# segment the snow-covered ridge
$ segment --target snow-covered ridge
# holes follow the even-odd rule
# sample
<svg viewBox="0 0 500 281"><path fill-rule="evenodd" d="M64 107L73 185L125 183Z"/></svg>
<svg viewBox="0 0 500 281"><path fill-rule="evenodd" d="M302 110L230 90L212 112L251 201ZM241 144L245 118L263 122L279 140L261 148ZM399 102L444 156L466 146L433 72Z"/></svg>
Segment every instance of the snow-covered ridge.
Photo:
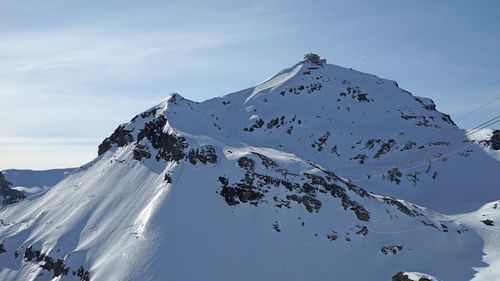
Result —
<svg viewBox="0 0 500 281"><path fill-rule="evenodd" d="M490 267L498 262L493 250L499 241L493 233L497 217L480 218L476 210L486 204L488 212L495 212L488 202L500 199L500 191L492 186L499 181L499 162L465 136L465 131L457 128L449 116L438 111L432 100L414 96L398 87L396 82L331 64L309 54L305 59L254 87L198 103L174 94L120 126L99 145L97 158L72 172L43 194L29 197L0 210L0 280L213 280L389 280L492 280L500 275L500 270Z"/></svg>
<svg viewBox="0 0 500 281"><path fill-rule="evenodd" d="M448 213L452 213L478 207L496 193L489 189L474 193L467 189L457 189L443 183L450 182L460 170L469 166L473 170L475 158L483 159L486 155L465 136L466 131L457 128L449 116L436 110L436 106L431 99L413 96L407 91L399 88L396 82L331 64L316 64L305 60L280 72L257 86L235 93L198 103L187 100L178 94L174 94L158 105L134 117L131 122L121 125L100 147L99 155L114 147L134 145L136 159L149 155L169 161L172 156L178 160L198 149L215 149L220 145L266 147L293 154L336 171L341 176L357 182L366 182L369 190L403 198ZM498 163L492 159L486 160L488 168L464 180L463 185L468 186L490 175ZM451 196L457 201L476 202L470 206L456 205L456 209L451 209L440 202ZM451 166L444 162L451 158L461 158ZM161 151L165 144L174 155L167 155ZM402 189L396 186L408 186L417 191Z"/></svg>

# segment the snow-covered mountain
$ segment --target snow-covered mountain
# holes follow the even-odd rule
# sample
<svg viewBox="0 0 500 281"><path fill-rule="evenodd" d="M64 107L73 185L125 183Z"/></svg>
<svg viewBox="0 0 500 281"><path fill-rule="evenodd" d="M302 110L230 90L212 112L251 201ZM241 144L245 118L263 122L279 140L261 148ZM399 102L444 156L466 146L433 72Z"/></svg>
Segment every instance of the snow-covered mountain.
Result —
<svg viewBox="0 0 500 281"><path fill-rule="evenodd" d="M432 100L414 96L398 87L396 82L330 64L310 54L302 61L252 88L198 103L173 94L159 104L133 117L131 121L121 125L99 145L97 158L75 170L50 189L3 208L0 215L0 280L148 280L473 280L494 280L500 277L499 259L495 250L500 242L495 222L499 215L496 200L500 199L500 165L495 132L474 136L457 127L449 116L438 111Z"/></svg>
<svg viewBox="0 0 500 281"><path fill-rule="evenodd" d="M63 169L37 170L29 170L11 169L0 171L3 175L6 181L10 182L10 188L23 192L26 195L33 195L42 192L58 183L66 176L76 169L74 168L65 168Z"/></svg>
<svg viewBox="0 0 500 281"><path fill-rule="evenodd" d="M2 173L0 173L0 207L18 202L25 198L25 194L23 192L12 189L11 185L13 185L8 181L7 181Z"/></svg>

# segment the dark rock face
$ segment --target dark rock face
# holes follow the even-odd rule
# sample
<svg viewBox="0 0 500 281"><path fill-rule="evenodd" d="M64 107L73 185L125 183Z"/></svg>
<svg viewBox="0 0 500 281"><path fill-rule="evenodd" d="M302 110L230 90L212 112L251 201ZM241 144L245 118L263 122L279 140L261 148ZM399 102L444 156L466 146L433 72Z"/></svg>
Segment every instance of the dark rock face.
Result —
<svg viewBox="0 0 500 281"><path fill-rule="evenodd" d="M253 152L255 153L252 153L256 155L261 159L261 163L264 167L269 168L276 168L278 165L275 161L270 158L267 157L261 154Z"/></svg>
<svg viewBox="0 0 500 281"><path fill-rule="evenodd" d="M268 202L265 195L269 192L271 188L285 188L289 193L283 199L275 195L273 199L276 203L276 207L290 207L290 202L293 201L303 206L309 213L318 212L322 208L323 203L318 196L320 193L329 194L333 197L339 199L343 208L353 212L360 221L369 221L370 217L370 213L360 204L351 198L346 192L346 188L351 191L362 197L370 197L369 193L350 183L346 184L337 176L332 171L323 176L309 173L295 174L291 173L285 169L280 169L274 161L264 156L254 153L260 158L262 166L281 176L272 176L256 172L255 168L257 164L252 158L244 156L238 159L238 166L246 171L243 179L238 182L231 184L228 178L224 177L219 177L222 189L219 194L225 198L226 203L232 206L242 203L249 203L253 205L257 205L261 203ZM344 184L347 188L341 187L340 183Z"/></svg>
<svg viewBox="0 0 500 281"><path fill-rule="evenodd" d="M24 193L20 191L13 189L10 188L10 184L9 182L5 180L4 176L0 171L0 196L4 198L3 199L0 203L0 207L2 205L7 205L15 203L20 201L26 197Z"/></svg>
<svg viewBox="0 0 500 281"><path fill-rule="evenodd" d="M186 159L195 166L197 162L204 164L217 162L217 156L215 147L211 145L204 145L198 148L192 148L187 152L188 145L185 138L174 134L166 130L167 124L167 119L164 115L160 115L145 123L143 128L139 132L133 150L133 158L139 161L145 159L149 159L154 155L156 160L159 161L162 159L166 161L178 161ZM105 139L99 146L98 154L101 155L113 147L113 145L120 147L126 146L134 141L134 137L131 130L127 130L124 125L120 125L111 136ZM132 122L138 118L148 118L157 114L157 108L146 112L133 118Z"/></svg>
<svg viewBox="0 0 500 281"><path fill-rule="evenodd" d="M332 233L327 235L327 239L331 241L333 241L337 240L339 236L338 236L337 232L333 231Z"/></svg>
<svg viewBox="0 0 500 281"><path fill-rule="evenodd" d="M493 134L490 140L492 149L495 150L500 150L500 130L495 130L494 129Z"/></svg>
<svg viewBox="0 0 500 281"><path fill-rule="evenodd" d="M181 136L177 136L164 131L167 121L166 117L162 115L146 123L143 129L139 133L137 137L137 142L139 142L145 138L150 141L153 147L159 151L156 156L156 160L164 159L166 161L178 161L182 160L185 156L184 149L188 146L185 142L185 138Z"/></svg>
<svg viewBox="0 0 500 281"><path fill-rule="evenodd" d="M70 268L66 266L62 259L56 259L44 253L39 250L33 250L32 245L26 248L24 255L24 260L29 262L41 264L39 266L43 269L53 273L53 278L60 276L65 276L69 274ZM81 281L90 281L89 272L84 270L84 269L81 265L78 271L73 271L72 274L73 275L79 276Z"/></svg>
<svg viewBox="0 0 500 281"><path fill-rule="evenodd" d="M147 146L141 144L138 144L134 147L133 154L134 159L141 161L143 157L144 158L148 159L152 156L151 155L148 150Z"/></svg>
<svg viewBox="0 0 500 281"><path fill-rule="evenodd" d="M194 165L195 166L198 161L204 164L211 163L213 164L217 162L217 156L216 151L214 147L210 145L204 145L199 148L195 149L191 149L187 156L190 163Z"/></svg>
<svg viewBox="0 0 500 281"><path fill-rule="evenodd" d="M110 149L111 149L112 145L115 144L119 147L122 147L127 145L133 141L133 137L130 133L130 131L126 130L124 125L120 125L113 133L110 137L107 138L99 145L98 150L98 156L102 155Z"/></svg>
<svg viewBox="0 0 500 281"><path fill-rule="evenodd" d="M456 125L452 120L450 116L451 115L446 114L442 114L441 119L447 123L451 125L456 126Z"/></svg>
<svg viewBox="0 0 500 281"><path fill-rule="evenodd" d="M247 170L253 170L255 166L255 162L253 159L246 157L242 157L238 159L238 163L239 167L240 167Z"/></svg>
<svg viewBox="0 0 500 281"><path fill-rule="evenodd" d="M387 178L390 182L395 182L396 184L400 184L401 182L402 173L401 172L397 167L392 169L387 172L387 176L385 175L384 174L382 178L385 179Z"/></svg>
<svg viewBox="0 0 500 281"><path fill-rule="evenodd" d="M172 183L172 176L171 174L167 172L164 177L164 181L167 183Z"/></svg>
<svg viewBox="0 0 500 281"><path fill-rule="evenodd" d="M490 139L480 141L480 143L491 147L492 150L500 150L500 130L494 130Z"/></svg>
<svg viewBox="0 0 500 281"><path fill-rule="evenodd" d="M403 272L399 272L392 277L392 281L432 281L432 280L425 277L422 277L417 280L410 279L408 275L407 275Z"/></svg>
<svg viewBox="0 0 500 281"><path fill-rule="evenodd" d="M323 147L323 146L331 135L328 131L325 133L315 141L312 145L312 147L318 151L318 152L322 151Z"/></svg>
<svg viewBox="0 0 500 281"><path fill-rule="evenodd" d="M262 128L263 124L264 126L264 121L260 118L254 122L256 123L254 124L250 127L249 128L245 127L244 130L245 131L253 132L256 129Z"/></svg>
<svg viewBox="0 0 500 281"><path fill-rule="evenodd" d="M66 276L69 274L70 268L66 266L63 260L59 259L55 259L44 253L38 250L33 250L32 245L26 248L24 255L24 260L30 262L35 263L39 263L41 268L48 271L53 273L53 278L60 276ZM81 281L89 281L90 279L89 272L84 269L82 265L77 270L73 270L71 275L79 277Z"/></svg>
<svg viewBox="0 0 500 281"><path fill-rule="evenodd" d="M494 221L490 220L491 219L487 219L485 220L481 220L482 223L488 226L494 226Z"/></svg>
<svg viewBox="0 0 500 281"><path fill-rule="evenodd" d="M363 227L358 226L359 230L355 232L357 233L355 234L366 236L368 233L368 228L365 226L361 226Z"/></svg>
<svg viewBox="0 0 500 281"><path fill-rule="evenodd" d="M356 86L357 87L348 87L346 88L346 92L341 92L340 95L342 97L349 96L353 97L351 98L360 102L374 102L374 100L370 98L368 98L368 94L363 92L362 92L360 88Z"/></svg>
<svg viewBox="0 0 500 281"><path fill-rule="evenodd" d="M253 178L247 177L239 183L233 185L229 185L228 179L224 177L219 177L219 181L222 185L222 189L220 195L224 197L227 204L231 206L236 205L240 203L248 203L256 205L261 201L264 196L264 194L254 189L252 185L253 183Z"/></svg>
<svg viewBox="0 0 500 281"><path fill-rule="evenodd" d="M382 247L381 252L385 255L392 254L394 255L398 253L402 250L403 250L403 245L389 245L391 246L386 246Z"/></svg>
<svg viewBox="0 0 500 281"><path fill-rule="evenodd" d="M396 144L395 140L391 139L386 142L387 143L382 143L382 144L377 152L374 157L375 158L379 158L380 156L385 154L391 150L395 145Z"/></svg>
<svg viewBox="0 0 500 281"><path fill-rule="evenodd" d="M436 111L436 106L432 100L428 104L424 103L424 101L417 97L415 97L415 100L423 106L426 110L435 111Z"/></svg>
<svg viewBox="0 0 500 281"><path fill-rule="evenodd" d="M412 210L409 208L404 204L397 200L393 198L388 197L384 197L383 200L386 204L394 205L399 211L411 217L413 217L421 215L418 211Z"/></svg>
<svg viewBox="0 0 500 281"><path fill-rule="evenodd" d="M392 281L415 281L411 279L410 280L409 276L404 274L404 272L399 272L392 277Z"/></svg>

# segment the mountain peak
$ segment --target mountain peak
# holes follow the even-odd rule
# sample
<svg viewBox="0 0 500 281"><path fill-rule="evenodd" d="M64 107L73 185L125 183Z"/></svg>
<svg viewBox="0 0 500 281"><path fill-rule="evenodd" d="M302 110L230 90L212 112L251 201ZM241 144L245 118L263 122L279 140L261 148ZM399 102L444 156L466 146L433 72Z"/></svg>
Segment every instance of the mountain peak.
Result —
<svg viewBox="0 0 500 281"><path fill-rule="evenodd" d="M449 116L438 111L432 100L413 96L393 82L370 74L327 63L316 54L308 53L301 62L280 72L256 86L202 102L193 102L174 92L159 104L133 117L130 122L121 125L98 146L98 158L76 170L54 186L26 197L0 175L0 198L12 200L0 206L0 245L0 280L84 280L155 280L159 278L177 280L232 280L299 280L320 279L335 276L342 280L410 280L433 279L427 274L447 276L451 280L471 280L473 274L491 274L489 270L499 262L494 259L498 245L495 225L500 221L499 202L487 202L500 196L498 162L469 140L463 131L456 127ZM485 147L497 148L496 131L482 132ZM406 272L416 266L423 273ZM461 215L446 216L435 211ZM364 270L355 270L360 263ZM436 259L427 258L431 252Z"/></svg>
<svg viewBox="0 0 500 281"><path fill-rule="evenodd" d="M307 62L313 64L321 66L327 62L326 59L321 59L319 55L311 52L309 53L304 55L304 59L303 62Z"/></svg>

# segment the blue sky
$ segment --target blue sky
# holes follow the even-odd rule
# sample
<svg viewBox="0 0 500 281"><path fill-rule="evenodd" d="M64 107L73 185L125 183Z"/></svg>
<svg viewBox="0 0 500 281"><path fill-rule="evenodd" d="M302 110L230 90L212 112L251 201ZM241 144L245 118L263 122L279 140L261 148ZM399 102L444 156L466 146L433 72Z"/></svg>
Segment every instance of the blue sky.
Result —
<svg viewBox="0 0 500 281"><path fill-rule="evenodd" d="M77 166L92 159L96 155L97 145L121 123L158 102L171 92L177 92L189 99L199 101L249 87L300 60L303 54L310 51L318 53L330 62L398 81L400 86L416 95L433 98L440 110L457 119L470 110L500 96L500 1L215 1L8 1L0 0L0 139L0 168L47 168ZM462 128L471 127L500 113L500 100L486 108L457 122Z"/></svg>

